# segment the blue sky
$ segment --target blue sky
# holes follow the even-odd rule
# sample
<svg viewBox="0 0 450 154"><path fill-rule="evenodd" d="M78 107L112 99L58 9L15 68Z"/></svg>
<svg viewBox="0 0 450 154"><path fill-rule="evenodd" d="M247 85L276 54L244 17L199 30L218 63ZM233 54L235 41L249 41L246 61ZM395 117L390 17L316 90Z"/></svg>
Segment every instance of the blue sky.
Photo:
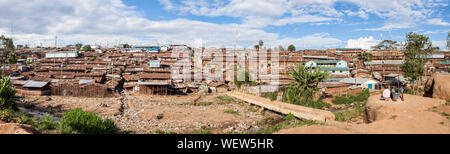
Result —
<svg viewBox="0 0 450 154"><path fill-rule="evenodd" d="M435 46L445 49L446 44L445 40L450 29L450 23L448 0L56 0L51 5L43 0L35 0L19 1L15 8L8 8L10 1L0 0L0 25L0 33L10 36L10 26L14 27L13 36L18 43L34 45L51 45L56 34L61 45L79 42L92 44L111 45L121 43L140 44L169 44L174 43L191 44L200 38L203 42L202 46L233 47L237 36L240 47L250 47L262 39L268 47L293 44L299 49L310 48L320 49L325 48L350 47L369 48L379 42L381 38L399 41L404 41L405 34L412 31L424 34L430 37ZM240 32L236 36L236 28Z"/></svg>

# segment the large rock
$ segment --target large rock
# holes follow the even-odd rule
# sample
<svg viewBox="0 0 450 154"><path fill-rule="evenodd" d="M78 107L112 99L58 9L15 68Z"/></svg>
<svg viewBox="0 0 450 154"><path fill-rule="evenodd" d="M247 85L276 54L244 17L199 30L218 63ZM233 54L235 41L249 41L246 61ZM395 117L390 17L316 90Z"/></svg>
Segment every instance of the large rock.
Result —
<svg viewBox="0 0 450 154"><path fill-rule="evenodd" d="M450 100L450 74L436 74L431 77L431 78L427 80L425 87L425 90L428 95L433 97L434 98L442 99L446 100Z"/></svg>
<svg viewBox="0 0 450 154"><path fill-rule="evenodd" d="M1 123L0 121L0 134L39 134L39 131L38 131L30 126L30 125L19 124L13 123Z"/></svg>

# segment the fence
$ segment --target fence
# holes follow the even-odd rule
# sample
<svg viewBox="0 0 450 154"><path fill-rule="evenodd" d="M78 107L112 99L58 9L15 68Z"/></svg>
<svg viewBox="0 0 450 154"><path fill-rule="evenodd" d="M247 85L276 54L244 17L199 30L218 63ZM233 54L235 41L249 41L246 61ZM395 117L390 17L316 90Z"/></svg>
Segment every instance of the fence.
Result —
<svg viewBox="0 0 450 154"><path fill-rule="evenodd" d="M51 95L62 96L84 97L93 97L102 98L107 96L107 87L106 85L96 84L83 84L81 85L79 84L63 83L61 84L52 84L51 87Z"/></svg>

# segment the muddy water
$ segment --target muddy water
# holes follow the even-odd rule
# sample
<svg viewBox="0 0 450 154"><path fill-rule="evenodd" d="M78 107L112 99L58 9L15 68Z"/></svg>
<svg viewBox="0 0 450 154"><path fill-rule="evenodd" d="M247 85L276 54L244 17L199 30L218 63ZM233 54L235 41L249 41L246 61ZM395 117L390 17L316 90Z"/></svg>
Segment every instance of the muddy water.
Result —
<svg viewBox="0 0 450 154"><path fill-rule="evenodd" d="M22 107L19 107L20 112L21 111L29 114L36 118L40 119L41 120L46 116L44 115L49 115L51 117L53 121L58 122L62 119L61 118L53 115L49 113L40 111L38 110L30 109Z"/></svg>

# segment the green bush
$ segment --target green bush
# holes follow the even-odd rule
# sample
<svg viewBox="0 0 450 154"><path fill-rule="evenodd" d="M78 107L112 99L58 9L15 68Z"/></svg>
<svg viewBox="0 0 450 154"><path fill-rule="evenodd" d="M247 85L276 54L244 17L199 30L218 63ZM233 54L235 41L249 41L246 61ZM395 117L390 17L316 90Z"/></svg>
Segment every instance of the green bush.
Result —
<svg viewBox="0 0 450 154"><path fill-rule="evenodd" d="M320 100L315 101L311 100L312 101L309 101L304 104L301 105L305 106L318 109L323 109L331 107L331 105L327 103Z"/></svg>
<svg viewBox="0 0 450 154"><path fill-rule="evenodd" d="M273 101L277 100L278 92L276 91L274 92L269 93L269 97L271 101Z"/></svg>
<svg viewBox="0 0 450 154"><path fill-rule="evenodd" d="M17 103L16 105L17 98L15 95L16 93L14 88L12 86L11 88L10 80L10 76L6 77L2 75L1 77L0 84L0 110L6 109L17 110Z"/></svg>
<svg viewBox="0 0 450 154"><path fill-rule="evenodd" d="M103 120L98 116L94 114L89 112L85 112L80 109L76 109L65 113L64 114L60 123L59 130L61 134L110 134L117 133L118 129L114 122L110 119Z"/></svg>
<svg viewBox="0 0 450 154"><path fill-rule="evenodd" d="M57 128L58 127L58 123L53 121L51 117L49 115L45 115L43 119L40 122L38 128L40 130L53 130Z"/></svg>
<svg viewBox="0 0 450 154"><path fill-rule="evenodd" d="M290 113L284 117L285 120L290 121L295 120L296 119L294 115L291 113Z"/></svg>
<svg viewBox="0 0 450 154"><path fill-rule="evenodd" d="M250 81L251 76L250 75L248 71L246 70L240 70L242 71L238 71L237 74L234 75L233 83L239 88L241 88L242 85L246 84L251 86L255 86L256 84L256 82L254 81ZM242 74L244 75L244 81L239 81L238 79L238 75L239 75Z"/></svg>
<svg viewBox="0 0 450 154"><path fill-rule="evenodd" d="M332 100L333 104L342 104L349 105L356 102L360 103L363 102L368 101L366 100L370 97L370 93L368 89L364 89L355 96L351 94L337 96Z"/></svg>
<svg viewBox="0 0 450 154"><path fill-rule="evenodd" d="M0 121L9 122L7 123L13 122L17 122L17 116L18 116L16 112L17 111L9 110L11 109L6 109L4 110L0 110Z"/></svg>

